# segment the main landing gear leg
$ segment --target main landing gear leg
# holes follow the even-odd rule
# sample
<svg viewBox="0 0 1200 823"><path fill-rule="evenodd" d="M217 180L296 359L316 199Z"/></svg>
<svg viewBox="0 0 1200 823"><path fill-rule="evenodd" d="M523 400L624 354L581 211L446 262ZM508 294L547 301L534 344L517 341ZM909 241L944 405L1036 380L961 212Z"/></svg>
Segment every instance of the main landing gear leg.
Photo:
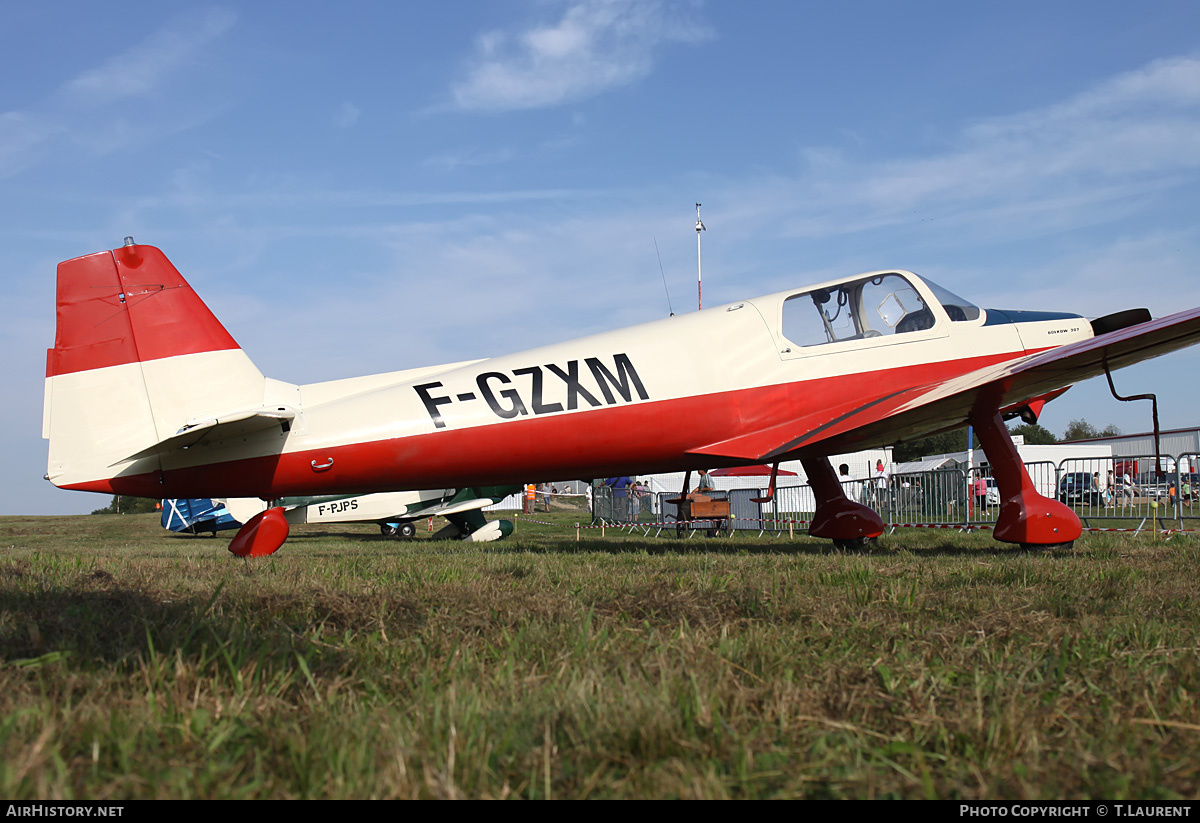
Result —
<svg viewBox="0 0 1200 823"><path fill-rule="evenodd" d="M823 457L801 460L816 499L816 510L809 529L810 536L832 539L838 550L865 548L873 544L885 529L880 515L866 505L849 500L828 459Z"/></svg>
<svg viewBox="0 0 1200 823"><path fill-rule="evenodd" d="M990 462L1001 500L1000 512L993 534L997 541L1021 544L1025 548L1069 548L1082 532L1081 522L1074 510L1058 501L1038 494L998 412L990 416L975 415L971 421Z"/></svg>

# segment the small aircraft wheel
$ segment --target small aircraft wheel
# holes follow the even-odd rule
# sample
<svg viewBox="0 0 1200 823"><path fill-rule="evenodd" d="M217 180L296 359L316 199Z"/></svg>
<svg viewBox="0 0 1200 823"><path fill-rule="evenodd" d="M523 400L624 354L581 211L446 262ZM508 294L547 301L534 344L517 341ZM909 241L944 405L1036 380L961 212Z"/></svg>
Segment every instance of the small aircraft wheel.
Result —
<svg viewBox="0 0 1200 823"><path fill-rule="evenodd" d="M861 538L843 539L834 539L834 545L837 550L842 551L868 551L876 546L878 542L878 537L859 537Z"/></svg>
<svg viewBox="0 0 1200 823"><path fill-rule="evenodd" d="M386 537L395 537L399 531L396 526L388 523L384 523L380 525L381 534Z"/></svg>
<svg viewBox="0 0 1200 823"><path fill-rule="evenodd" d="M411 539L415 536L416 530L415 522L410 521L402 522L396 531L397 536L403 539Z"/></svg>

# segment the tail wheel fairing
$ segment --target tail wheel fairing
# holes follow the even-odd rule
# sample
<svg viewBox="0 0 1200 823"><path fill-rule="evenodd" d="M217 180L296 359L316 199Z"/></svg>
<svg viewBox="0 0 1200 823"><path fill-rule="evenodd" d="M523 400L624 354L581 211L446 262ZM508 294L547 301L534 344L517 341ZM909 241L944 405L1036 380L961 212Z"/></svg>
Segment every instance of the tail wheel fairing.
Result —
<svg viewBox="0 0 1200 823"><path fill-rule="evenodd" d="M280 548L289 535L289 527L282 507L272 507L256 515L239 530L229 545L229 552L242 557L259 557L271 555Z"/></svg>

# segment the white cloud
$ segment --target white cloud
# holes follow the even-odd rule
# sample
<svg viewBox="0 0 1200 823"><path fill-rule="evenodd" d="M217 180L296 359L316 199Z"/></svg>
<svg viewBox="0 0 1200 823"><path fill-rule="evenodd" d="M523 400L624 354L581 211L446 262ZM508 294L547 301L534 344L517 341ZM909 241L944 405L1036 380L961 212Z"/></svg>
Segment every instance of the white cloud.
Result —
<svg viewBox="0 0 1200 823"><path fill-rule="evenodd" d="M231 10L217 8L178 17L169 25L157 31L136 45L115 55L102 65L84 72L66 84L64 90L68 95L92 105L102 105L119 99L146 94L158 88L167 77L197 55L205 45L228 31L237 20L237 14Z"/></svg>
<svg viewBox="0 0 1200 823"><path fill-rule="evenodd" d="M208 103L184 96L171 97L164 105L139 109L136 125L116 110L97 121L92 108L155 93L186 65L197 62L205 53L203 48L229 30L238 18L234 12L223 9L210 9L201 13L180 15L133 47L126 48L98 66L83 72L62 85L54 94L25 110L0 113L0 179L16 174L69 145L93 154L103 154L148 144L166 134L185 130L213 116L229 104L224 96Z"/></svg>
<svg viewBox="0 0 1200 823"><path fill-rule="evenodd" d="M1139 69L1121 74L1074 98L1046 111L1046 119L1055 118L1070 119L1086 116L1127 113L1130 107L1145 104L1185 108L1200 103L1200 60L1190 56L1179 56L1154 61ZM1021 118L1013 118L1019 124Z"/></svg>
<svg viewBox="0 0 1200 823"><path fill-rule="evenodd" d="M917 211L924 217L980 220L1004 211L1010 220L1019 221L1052 204L1069 204L1071 209L1059 209L1050 218L1061 224L1083 225L1094 219L1104 220L1115 203L1127 198L1188 183L1200 169L1200 58L1186 57L1158 61L1107 81L1057 105L973 123L946 137L943 146L925 155L879 161L859 160L846 151L820 147L804 147L805 171L789 184L772 181L771 188L794 203L790 232L799 237L851 232L909 223ZM1004 221L995 227L1003 232L1013 224Z"/></svg>
<svg viewBox="0 0 1200 823"><path fill-rule="evenodd" d="M453 103L459 109L473 111L501 111L545 107L584 98L640 80L652 70L656 51L667 42L697 43L713 36L706 27L689 21L677 6L661 0L586 0L571 5L557 23L537 26L519 33L489 32L477 39L475 59L464 80L452 86Z"/></svg>
<svg viewBox="0 0 1200 823"><path fill-rule="evenodd" d="M61 131L59 126L27 113L12 111L0 114L0 179L10 176L20 171L35 161L39 152L39 148Z"/></svg>

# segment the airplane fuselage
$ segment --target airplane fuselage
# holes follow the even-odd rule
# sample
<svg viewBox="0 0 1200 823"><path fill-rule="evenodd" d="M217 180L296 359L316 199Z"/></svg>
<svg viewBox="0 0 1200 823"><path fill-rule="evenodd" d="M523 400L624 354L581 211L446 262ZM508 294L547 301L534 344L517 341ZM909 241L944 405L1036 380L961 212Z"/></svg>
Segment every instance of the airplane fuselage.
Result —
<svg viewBox="0 0 1200 823"><path fill-rule="evenodd" d="M910 272L895 270L859 275L486 360L303 386L269 381L265 402L295 414L285 425L229 436L218 434L185 447L133 460L117 469L94 466L95 477L51 476L54 483L69 488L155 497L219 496L277 498L287 495L355 493L517 483L551 477L595 477L714 467L835 453L853 442L816 436L875 403L887 403L918 386L936 384L1092 336L1090 323L1076 315L983 311L967 304L944 306L945 294ZM177 355L204 359L207 368L236 370L232 350ZM952 413L901 435L915 437L962 421ZM115 365L111 369L171 369L170 357L164 362ZM172 432L185 421L162 421L158 430ZM49 379L70 381L80 376L68 374ZM93 370L80 379L101 380Z"/></svg>

